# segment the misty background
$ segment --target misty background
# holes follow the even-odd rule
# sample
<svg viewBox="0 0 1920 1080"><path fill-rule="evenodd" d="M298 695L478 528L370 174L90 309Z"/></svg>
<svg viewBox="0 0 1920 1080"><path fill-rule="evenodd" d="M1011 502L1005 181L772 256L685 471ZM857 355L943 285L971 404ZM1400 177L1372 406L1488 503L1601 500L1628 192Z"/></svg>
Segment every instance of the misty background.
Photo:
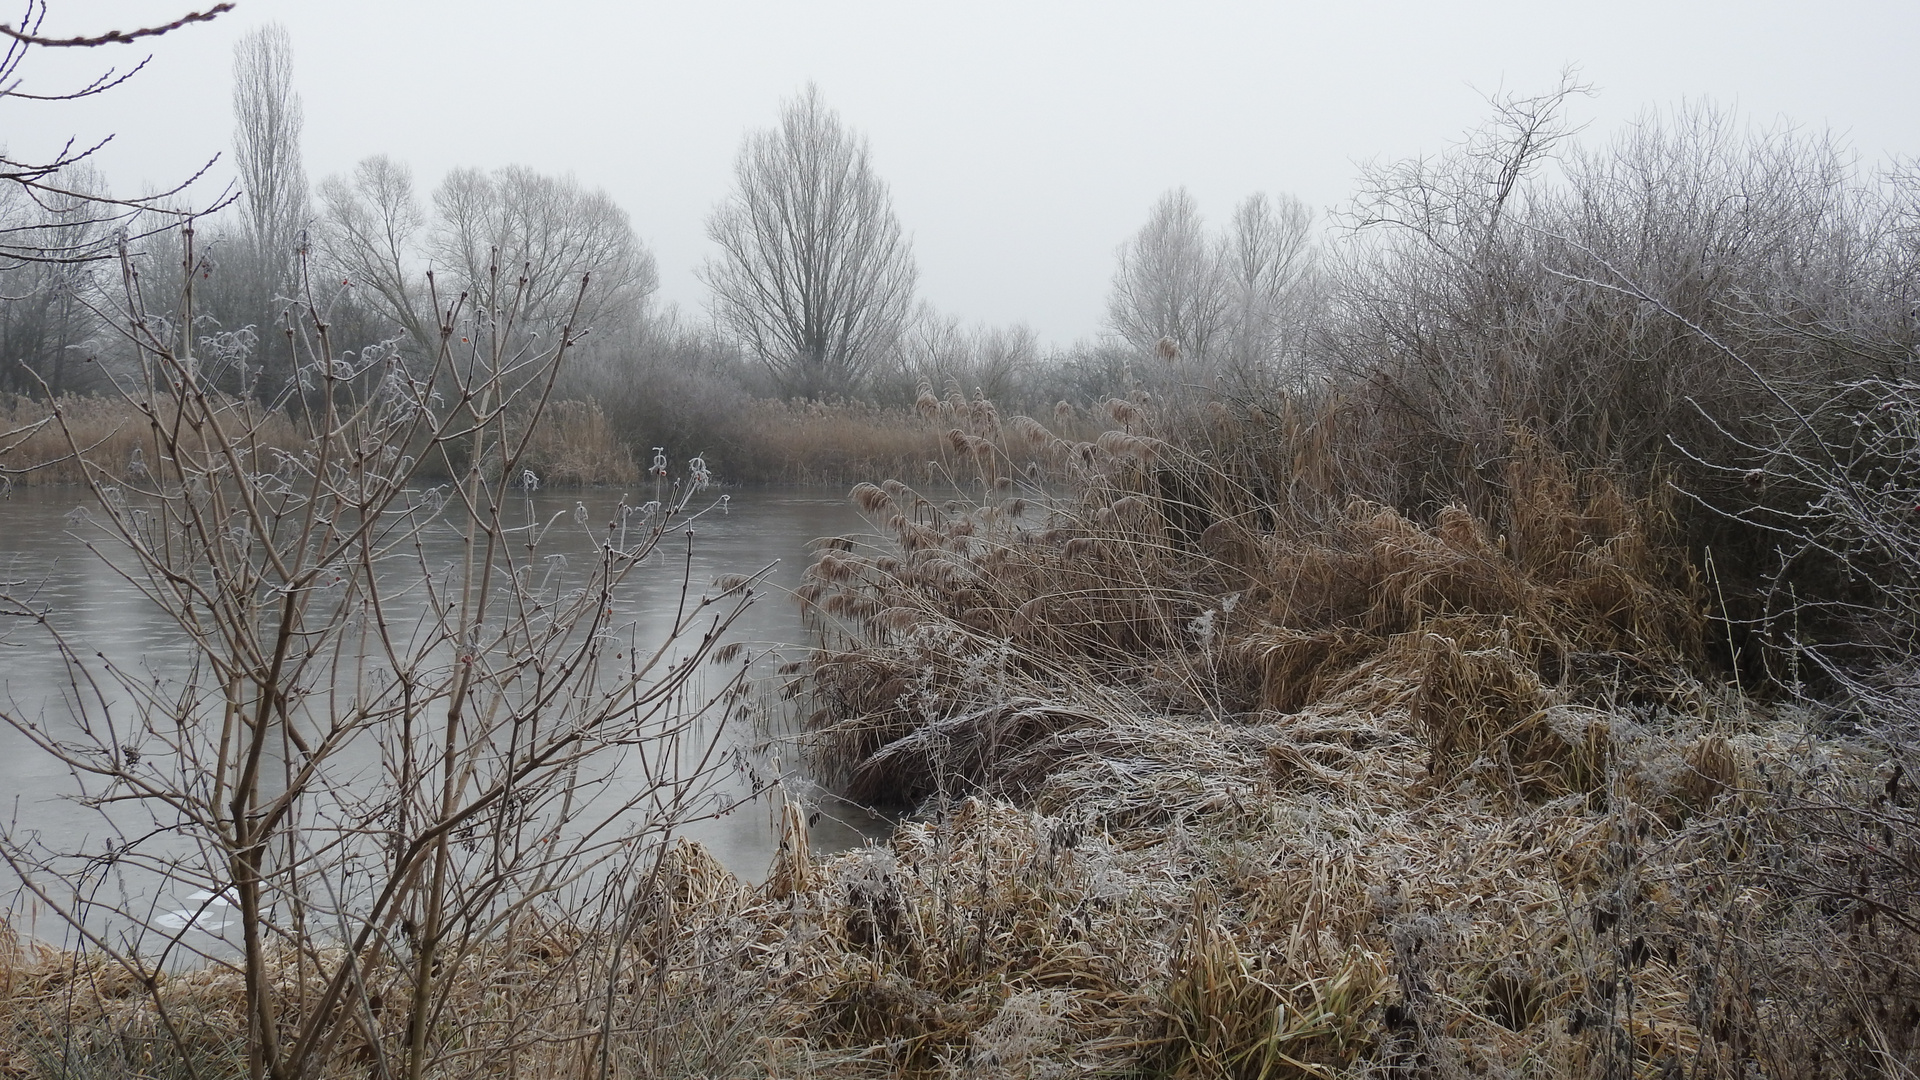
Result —
<svg viewBox="0 0 1920 1080"><path fill-rule="evenodd" d="M115 136L98 163L117 191L169 186L219 152L212 179L232 177L230 86L233 43L268 22L286 26L305 112L304 163L315 182L377 153L408 163L425 191L453 168L527 165L608 192L659 263L658 300L699 316L708 296L694 272L711 253L704 221L727 190L742 134L771 123L778 103L812 81L851 127L865 134L918 260L920 297L964 323L1027 324L1042 343L1066 344L1102 331L1114 254L1165 190L1184 185L1215 223L1250 191L1295 195L1321 219L1351 194L1361 163L1439 153L1485 116L1491 94L1546 92L1570 63L1599 91L1572 110L1590 142L1604 141L1645 113L1708 97L1757 126L1833 129L1868 166L1920 144L1920 71L1910 62L1920 7L1897 2L1528 4L1515 2L1302 4L1290 3L660 4L317 0L245 0L229 15L149 45L35 54L32 75L42 88L154 56L131 89L88 102L11 108L5 142L18 157L42 154L68 136ZM49 34L142 25L180 13L162 0L101 0L51 11Z"/></svg>

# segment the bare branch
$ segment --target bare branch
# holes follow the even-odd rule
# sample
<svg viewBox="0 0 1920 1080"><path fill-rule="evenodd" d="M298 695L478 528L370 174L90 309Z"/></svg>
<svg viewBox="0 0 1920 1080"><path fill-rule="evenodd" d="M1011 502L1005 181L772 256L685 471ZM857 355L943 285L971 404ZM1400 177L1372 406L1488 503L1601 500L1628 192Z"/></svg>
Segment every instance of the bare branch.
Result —
<svg viewBox="0 0 1920 1080"><path fill-rule="evenodd" d="M23 44L45 47L92 47L114 44L122 44L145 38L157 37L196 23L207 22L233 9L234 3L224 1L203 12L190 12L168 23L126 31L109 31L101 35L64 38L52 38L21 31L8 24L0 24L0 35Z"/></svg>

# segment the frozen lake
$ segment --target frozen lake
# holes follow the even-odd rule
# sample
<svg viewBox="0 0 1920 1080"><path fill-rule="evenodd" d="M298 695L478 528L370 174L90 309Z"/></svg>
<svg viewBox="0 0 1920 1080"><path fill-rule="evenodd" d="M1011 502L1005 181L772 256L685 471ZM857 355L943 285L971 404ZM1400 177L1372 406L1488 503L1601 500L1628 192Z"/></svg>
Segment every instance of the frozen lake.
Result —
<svg viewBox="0 0 1920 1080"><path fill-rule="evenodd" d="M122 669L161 679L178 676L191 654L181 629L84 547L79 537L102 535L72 513L88 496L79 488L18 489L0 505L0 573L14 594L49 608L49 619L83 655L104 654ZM722 574L749 574L775 564L759 597L736 624L729 640L746 642L755 653L768 646L796 646L807 638L792 596L816 538L866 531L867 527L840 489L751 488L730 490L725 513L709 512L695 522L690 585L697 592ZM17 836L32 831L49 849L98 851L108 830L97 812L70 801L75 783L66 766L35 747L9 725L0 725L0 793L7 797L8 828ZM817 815L810 836L816 852L846 849L886 832L888 821L813 790L796 768L798 755L786 741L791 722L777 715L769 725L737 724L723 733L728 750L740 749L762 778L777 768ZM56 732L71 722L73 694L67 670L44 636L23 625L0 627L0 698L9 712ZM760 798L719 819L695 822L680 833L707 845L729 869L754 881L764 877L777 846L777 828L766 798ZM619 621L635 626L639 642L663 638L680 594L687 545L677 534L626 583L618 597ZM543 520L584 505L592 521L612 518L622 492L604 490L539 492L517 510ZM152 898L159 910L206 901L183 893ZM746 775L731 771L723 782L735 797L749 794ZM59 938L58 926L16 926L42 937ZM715 667L697 677L716 689L727 673ZM33 923L30 903L20 903L15 917ZM580 536L576 557L592 558L588 540ZM775 657L755 668L770 673ZM201 918L218 921L218 913L209 909ZM448 559L457 550L449 534Z"/></svg>

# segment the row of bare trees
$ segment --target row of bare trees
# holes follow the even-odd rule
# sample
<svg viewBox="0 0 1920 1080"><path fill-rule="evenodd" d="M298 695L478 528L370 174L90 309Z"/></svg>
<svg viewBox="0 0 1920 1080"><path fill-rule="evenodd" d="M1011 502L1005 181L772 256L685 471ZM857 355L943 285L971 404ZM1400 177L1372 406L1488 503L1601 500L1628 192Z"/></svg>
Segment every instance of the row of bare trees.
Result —
<svg viewBox="0 0 1920 1080"><path fill-rule="evenodd" d="M1263 386L1289 354L1298 356L1299 333L1311 311L1315 273L1312 215L1297 199L1253 194L1238 205L1225 232L1209 234L1194 198L1183 188L1168 192L1156 203L1141 230L1121 247L1108 305L1108 321L1113 332L1139 353L1189 361L1230 376L1239 387Z"/></svg>
<svg viewBox="0 0 1920 1080"><path fill-rule="evenodd" d="M605 193L523 167L453 170L423 207L406 166L383 156L363 161L349 176L328 178L312 201L301 151L303 105L295 88L291 42L283 28L269 24L244 36L236 46L233 73L235 190L201 207L167 197L125 201L113 197L82 154L69 154L37 171L17 168L0 204L0 230L15 249L0 292L0 389L31 393L102 390L113 371L126 372L127 352L93 311L109 302L121 284L109 258L117 228L149 241L151 268L171 264L179 249L166 227L193 219L198 236L195 265L202 282L186 335L242 337L253 344L251 356L229 365L222 389L281 404L296 390L296 361L286 339L288 313L310 285L318 288L335 323L371 340L397 338L418 355L432 354L441 320L425 283L429 267L445 297L467 296L477 310L496 311L524 301L523 333L550 332L566 314L581 275L597 275L585 315L598 329L641 318L658 278L652 256L634 234L626 215ZM25 47L17 42L4 63L16 68ZM516 294L511 300L492 284L498 279ZM36 1L29 22L45 11Z"/></svg>
<svg viewBox="0 0 1920 1080"><path fill-rule="evenodd" d="M573 279L594 273L580 363L602 369L593 386L635 385L630 371L662 335L646 326L659 272L625 214L605 193L522 166L453 170L429 193L421 193L405 163L378 155L309 189L300 146L303 115L286 31L269 25L244 36L234 51L233 156L239 185L231 214L197 222L201 287L191 333L249 341L252 355L229 365L223 389L281 403L297 390L285 322L291 299L311 284L348 336L396 341L422 355L431 349L437 317L428 304L426 274L447 297L465 294L483 311L501 306L487 291L495 266L516 289L525 276L530 311L523 333L551 326ZM776 126L747 135L735 166L735 189L707 222L718 252L699 272L710 288L713 344L735 353L758 374L734 373L747 392L813 399L866 396L907 399L921 380L1008 392L1039 359L1038 342L1022 327L966 329L916 299L913 251L866 144L810 86L781 107ZM1174 191L1122 251L1110 312L1116 343L1147 355L1166 349L1254 386L1296 339L1312 275L1308 214L1296 201L1255 196L1238 207L1227 234L1207 236L1191 198ZM100 389L105 369L82 369L88 359L114 364L112 337L72 297L115 287L86 266L12 275L0 309L5 388L26 392ZM56 251L48 226L73 250L94 250L109 230L97 212L106 189L79 161L58 172L68 188L43 190L11 216L22 250Z"/></svg>
<svg viewBox="0 0 1920 1080"><path fill-rule="evenodd" d="M387 321L404 332L414 348L429 348L439 319L426 283L430 271L439 290L449 296L465 294L479 311L501 310L508 302L507 289L520 294L527 307L529 331L551 327L570 310L580 277L591 274L596 281L585 310L586 325L596 327L640 317L658 279L655 261L634 233L627 215L602 191L589 191L570 178L551 177L517 165L488 172L464 168L451 171L431 195L431 211L421 205L407 167L383 155L361 162L349 177L331 177L320 186L319 261Z"/></svg>

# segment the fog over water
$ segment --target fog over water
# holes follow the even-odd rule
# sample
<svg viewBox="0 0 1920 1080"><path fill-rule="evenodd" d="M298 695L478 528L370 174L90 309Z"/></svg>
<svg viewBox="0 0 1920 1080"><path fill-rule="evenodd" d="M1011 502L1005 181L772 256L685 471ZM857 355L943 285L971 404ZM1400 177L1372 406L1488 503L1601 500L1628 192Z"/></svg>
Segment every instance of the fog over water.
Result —
<svg viewBox="0 0 1920 1080"><path fill-rule="evenodd" d="M229 145L231 44L262 23L281 22L290 32L306 114L306 168L317 180L380 152L410 163L424 191L451 167L523 163L609 190L661 262L661 299L698 312L706 300L694 271L710 253L704 218L726 191L742 132L771 123L778 101L813 80L852 126L866 133L919 258L922 297L965 322L1025 323L1060 345L1099 331L1114 252L1164 189L1187 184L1215 222L1250 191L1291 192L1321 211L1348 196L1360 162L1436 152L1486 115L1486 94L1546 92L1570 64L1600 91L1574 111L1601 138L1648 111L1709 98L1760 124L1835 130L1871 166L1920 145L1920 69L1910 59L1920 35L1920 4L1878 0L1539 5L1500 0L1451 3L982 3L942 6L865 2L636 4L559 0L536 6L487 0L242 0L231 14L145 45L111 50L121 66L153 53L136 86L86 105L11 103L6 126L10 151L41 152L69 134L116 137L98 161L119 190L171 184ZM56 6L47 29L74 34L167 19L192 6L166 0L93 0ZM25 73L47 91L95 69L106 53L45 53Z"/></svg>

